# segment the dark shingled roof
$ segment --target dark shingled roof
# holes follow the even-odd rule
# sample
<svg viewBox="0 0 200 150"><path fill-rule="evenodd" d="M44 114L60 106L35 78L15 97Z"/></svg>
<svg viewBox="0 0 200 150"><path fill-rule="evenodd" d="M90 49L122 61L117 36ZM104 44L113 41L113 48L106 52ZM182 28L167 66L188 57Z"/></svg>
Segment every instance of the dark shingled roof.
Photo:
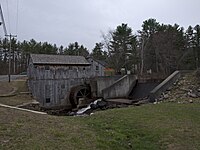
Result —
<svg viewBox="0 0 200 150"><path fill-rule="evenodd" d="M64 55L55 55L39 54L31 54L30 56L32 60L33 64L42 64L59 65L90 65L90 63L85 59L86 58L82 56L78 56Z"/></svg>

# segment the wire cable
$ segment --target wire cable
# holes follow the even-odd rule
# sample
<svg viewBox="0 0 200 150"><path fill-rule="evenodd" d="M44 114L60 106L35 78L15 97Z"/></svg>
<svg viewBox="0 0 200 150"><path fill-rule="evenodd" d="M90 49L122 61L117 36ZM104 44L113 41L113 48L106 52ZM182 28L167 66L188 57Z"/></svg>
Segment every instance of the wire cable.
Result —
<svg viewBox="0 0 200 150"><path fill-rule="evenodd" d="M6 0L7 5L7 9L8 21L8 27L11 34L10 20L9 11L9 9L8 0Z"/></svg>
<svg viewBox="0 0 200 150"><path fill-rule="evenodd" d="M16 15L16 35L18 35L18 29L19 15L19 0L17 0L17 5L16 12L17 10Z"/></svg>
<svg viewBox="0 0 200 150"><path fill-rule="evenodd" d="M1 15L0 13L1 17L2 23L3 24L4 34L7 35L7 32L4 18L3 13L3 11L1 7L1 3L0 6L0 11Z"/></svg>

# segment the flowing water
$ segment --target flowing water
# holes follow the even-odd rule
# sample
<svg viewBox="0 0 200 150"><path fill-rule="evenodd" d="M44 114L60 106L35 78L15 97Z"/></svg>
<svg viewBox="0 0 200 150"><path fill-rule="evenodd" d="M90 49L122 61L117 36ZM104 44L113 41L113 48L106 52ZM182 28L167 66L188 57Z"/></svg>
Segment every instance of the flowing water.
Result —
<svg viewBox="0 0 200 150"><path fill-rule="evenodd" d="M97 102L102 100L103 99L99 99L95 100L95 101L90 103L87 107L79 109L76 113L76 115L82 115L87 111L91 109L92 109L91 106L92 104L97 105Z"/></svg>

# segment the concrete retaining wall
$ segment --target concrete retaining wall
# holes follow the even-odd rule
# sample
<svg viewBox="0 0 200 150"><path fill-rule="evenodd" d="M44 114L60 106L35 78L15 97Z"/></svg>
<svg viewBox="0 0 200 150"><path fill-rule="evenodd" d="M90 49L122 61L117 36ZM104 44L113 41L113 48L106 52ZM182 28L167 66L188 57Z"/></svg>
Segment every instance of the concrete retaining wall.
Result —
<svg viewBox="0 0 200 150"><path fill-rule="evenodd" d="M137 79L137 77L133 75L126 75L124 76L115 82L110 86L104 89L103 88L102 94L104 99L113 98L128 98L129 95L132 89L136 83Z"/></svg>
<svg viewBox="0 0 200 150"><path fill-rule="evenodd" d="M181 74L180 71L176 71L173 73L162 82L151 91L149 96L150 100L150 102L154 102L155 100L155 99L159 98L162 93L163 92L167 90L170 86L172 86L173 83L179 78L180 78Z"/></svg>
<svg viewBox="0 0 200 150"><path fill-rule="evenodd" d="M97 89L96 88L97 97L103 97L102 93L103 89L107 88L113 84L123 76L105 76L103 77L99 77L95 78L96 83L96 87ZM93 87L92 89L94 89Z"/></svg>

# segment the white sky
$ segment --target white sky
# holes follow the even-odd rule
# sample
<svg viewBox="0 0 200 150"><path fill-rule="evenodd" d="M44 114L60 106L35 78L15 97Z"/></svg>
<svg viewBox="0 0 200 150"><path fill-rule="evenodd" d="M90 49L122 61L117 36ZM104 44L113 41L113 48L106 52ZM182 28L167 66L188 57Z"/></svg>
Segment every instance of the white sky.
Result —
<svg viewBox="0 0 200 150"><path fill-rule="evenodd" d="M63 45L65 48L68 44L76 41L91 50L95 45L96 42L102 42L101 31L105 33L110 29L114 29L122 23L126 23L133 29L134 33L141 29L141 26L144 20L151 18L155 18L158 22L166 24L172 24L176 23L186 28L190 25L195 26L196 24L200 24L200 0L0 0L6 22L8 33L17 34L19 41L34 39L37 41L48 42L54 44L54 42L58 46ZM1 25L0 30L0 36L3 37L3 29ZM18 3L18 18L17 15L17 1Z"/></svg>

